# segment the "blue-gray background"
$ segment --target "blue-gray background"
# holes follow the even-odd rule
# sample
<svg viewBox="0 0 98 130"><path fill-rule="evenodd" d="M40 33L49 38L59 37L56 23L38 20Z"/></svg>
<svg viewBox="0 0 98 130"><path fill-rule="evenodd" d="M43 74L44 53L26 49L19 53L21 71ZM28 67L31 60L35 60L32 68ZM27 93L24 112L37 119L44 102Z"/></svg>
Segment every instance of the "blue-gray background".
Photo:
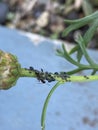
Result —
<svg viewBox="0 0 98 130"><path fill-rule="evenodd" d="M56 90L51 99L48 107L46 121L46 130L98 130L98 88L97 81L93 81L95 82L83 83L67 83L61 86ZM5 91L1 90L0 93L0 130L41 130L40 121L43 104L47 95L52 87L55 83L56 82L43 84L36 80L37 79L27 78L20 78L15 86L10 89ZM25 36L21 35L18 31L12 30L5 28L0 27L0 49L11 53L16 55L17 56L20 63L21 63L22 67L26 67L29 68L29 66L33 66L37 69L41 69L42 68L46 71L51 71L51 72L68 70L73 68L73 66L72 66L63 59L55 55L55 49L56 45L52 44L54 43L47 40L46 40L36 46ZM96 51L89 51L92 57L95 61L98 61L98 56L97 58L98 52Z"/></svg>

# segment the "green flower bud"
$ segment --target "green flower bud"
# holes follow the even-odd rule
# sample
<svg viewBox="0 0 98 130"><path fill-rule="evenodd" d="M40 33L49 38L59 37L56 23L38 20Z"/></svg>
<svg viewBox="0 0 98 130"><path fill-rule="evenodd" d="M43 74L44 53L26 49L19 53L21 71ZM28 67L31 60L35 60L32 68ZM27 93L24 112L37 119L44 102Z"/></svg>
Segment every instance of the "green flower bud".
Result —
<svg viewBox="0 0 98 130"><path fill-rule="evenodd" d="M16 84L16 82L20 76L21 67L19 63L18 62L17 58L13 55L9 53L6 53L0 50L0 89L4 89L4 90L8 89Z"/></svg>

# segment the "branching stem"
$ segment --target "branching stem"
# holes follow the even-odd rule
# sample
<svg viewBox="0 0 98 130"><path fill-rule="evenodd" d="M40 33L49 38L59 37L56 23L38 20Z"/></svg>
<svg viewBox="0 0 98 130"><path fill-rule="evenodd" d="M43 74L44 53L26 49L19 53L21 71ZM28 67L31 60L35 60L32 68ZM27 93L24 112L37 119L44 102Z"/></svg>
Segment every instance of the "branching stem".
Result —
<svg viewBox="0 0 98 130"><path fill-rule="evenodd" d="M69 76L66 72L64 76L64 71L62 74L62 72L55 74L57 73L52 73L48 72L47 71L47 76L48 74L52 77L51 78L55 79L52 81L66 82L84 82L89 81L98 80L98 75L94 75L84 76L86 75L82 76L77 76L73 75ZM20 77L28 77L39 78L39 77L36 77L39 75L36 75L35 70L30 71L29 69L23 69L25 68L21 69L21 72ZM45 77L46 75L45 74L46 72L42 72L37 70L36 71L39 72L40 77L42 79L47 81L47 78ZM75 70L78 71L78 69Z"/></svg>

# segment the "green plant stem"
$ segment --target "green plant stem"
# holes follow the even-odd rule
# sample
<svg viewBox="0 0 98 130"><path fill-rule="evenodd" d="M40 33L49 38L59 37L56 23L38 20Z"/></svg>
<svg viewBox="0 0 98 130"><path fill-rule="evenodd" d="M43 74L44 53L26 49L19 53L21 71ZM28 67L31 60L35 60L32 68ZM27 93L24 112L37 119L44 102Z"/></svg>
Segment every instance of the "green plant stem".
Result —
<svg viewBox="0 0 98 130"><path fill-rule="evenodd" d="M70 76L69 80L72 82L82 82L91 81L98 80L98 75L92 75L88 76Z"/></svg>
<svg viewBox="0 0 98 130"><path fill-rule="evenodd" d="M88 70L92 70L94 71L90 74L93 75L98 71L98 68L93 67L95 68L89 67L80 67L82 68L78 68L67 72L68 75L72 75L77 73L81 71Z"/></svg>
<svg viewBox="0 0 98 130"><path fill-rule="evenodd" d="M55 85L50 91L44 103L44 104L41 117L41 129L44 130L45 130L45 121L47 108L48 104L53 93L56 89L56 88L62 84L62 82L57 82Z"/></svg>
<svg viewBox="0 0 98 130"><path fill-rule="evenodd" d="M89 81L98 80L98 75L90 75L86 77L84 76L77 76L73 75L65 78L65 80L63 77L57 76L51 73L51 77L52 75L54 77L55 81L64 82L70 82L68 81L75 82L84 82ZM30 71L23 68L22 68L20 73L20 77L28 77L37 78L37 75L35 74L36 73L32 71L32 73L30 73ZM76 69L76 71L79 71L79 69ZM68 74L70 74L69 72ZM88 77L88 78L87 79L87 77Z"/></svg>
<svg viewBox="0 0 98 130"><path fill-rule="evenodd" d="M30 74L30 70L23 68L21 68L20 75L20 77L36 77L36 75L34 71L33 72L32 70Z"/></svg>
<svg viewBox="0 0 98 130"><path fill-rule="evenodd" d="M94 76L90 75L92 76L71 76L65 80L60 81L62 80L59 78L57 79L58 81L55 85L50 91L44 103L44 104L41 117L41 129L44 130L45 130L45 121L47 109L50 99L53 93L57 88L58 87L62 84L68 81L78 82L82 82L83 81L84 82L85 81L98 80L98 75L92 75Z"/></svg>
<svg viewBox="0 0 98 130"><path fill-rule="evenodd" d="M68 75L72 75L79 72L83 70L88 70L85 68L86 69L82 68L78 68L67 72Z"/></svg>
<svg viewBox="0 0 98 130"><path fill-rule="evenodd" d="M74 76L69 76L68 78L64 79L60 78L62 77L56 78L57 81L64 82L84 82L91 81L98 80L98 75L93 75L87 76L83 75L85 76L76 76L72 75Z"/></svg>
<svg viewBox="0 0 98 130"><path fill-rule="evenodd" d="M55 85L50 91L45 101L42 112L41 119L41 129L44 130L45 130L45 121L47 109L50 99L53 93L57 88L58 87L62 84L64 84L66 82L80 82L91 81L98 80L98 75L83 76L73 76L75 75L71 76L67 76L67 75L64 77L61 76L57 74L57 75L54 73L50 73L51 75L55 80L56 81L58 81ZM41 71L41 72L37 70L32 70L32 71L29 69L27 69L21 68L20 75L20 77L27 77L38 78L36 72L36 71L40 73L38 74L43 73L45 73ZM43 79L43 74L42 77Z"/></svg>

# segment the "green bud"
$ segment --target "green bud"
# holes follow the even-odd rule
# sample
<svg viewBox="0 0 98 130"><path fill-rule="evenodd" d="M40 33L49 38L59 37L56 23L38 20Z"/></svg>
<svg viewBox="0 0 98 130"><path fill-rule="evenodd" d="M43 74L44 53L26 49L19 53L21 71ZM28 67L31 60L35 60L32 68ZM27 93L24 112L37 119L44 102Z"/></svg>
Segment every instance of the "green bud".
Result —
<svg viewBox="0 0 98 130"><path fill-rule="evenodd" d="M5 90L10 88L16 84L16 82L20 76L21 67L19 63L18 62L17 58L13 55L9 53L6 53L0 50L0 89L4 89Z"/></svg>

